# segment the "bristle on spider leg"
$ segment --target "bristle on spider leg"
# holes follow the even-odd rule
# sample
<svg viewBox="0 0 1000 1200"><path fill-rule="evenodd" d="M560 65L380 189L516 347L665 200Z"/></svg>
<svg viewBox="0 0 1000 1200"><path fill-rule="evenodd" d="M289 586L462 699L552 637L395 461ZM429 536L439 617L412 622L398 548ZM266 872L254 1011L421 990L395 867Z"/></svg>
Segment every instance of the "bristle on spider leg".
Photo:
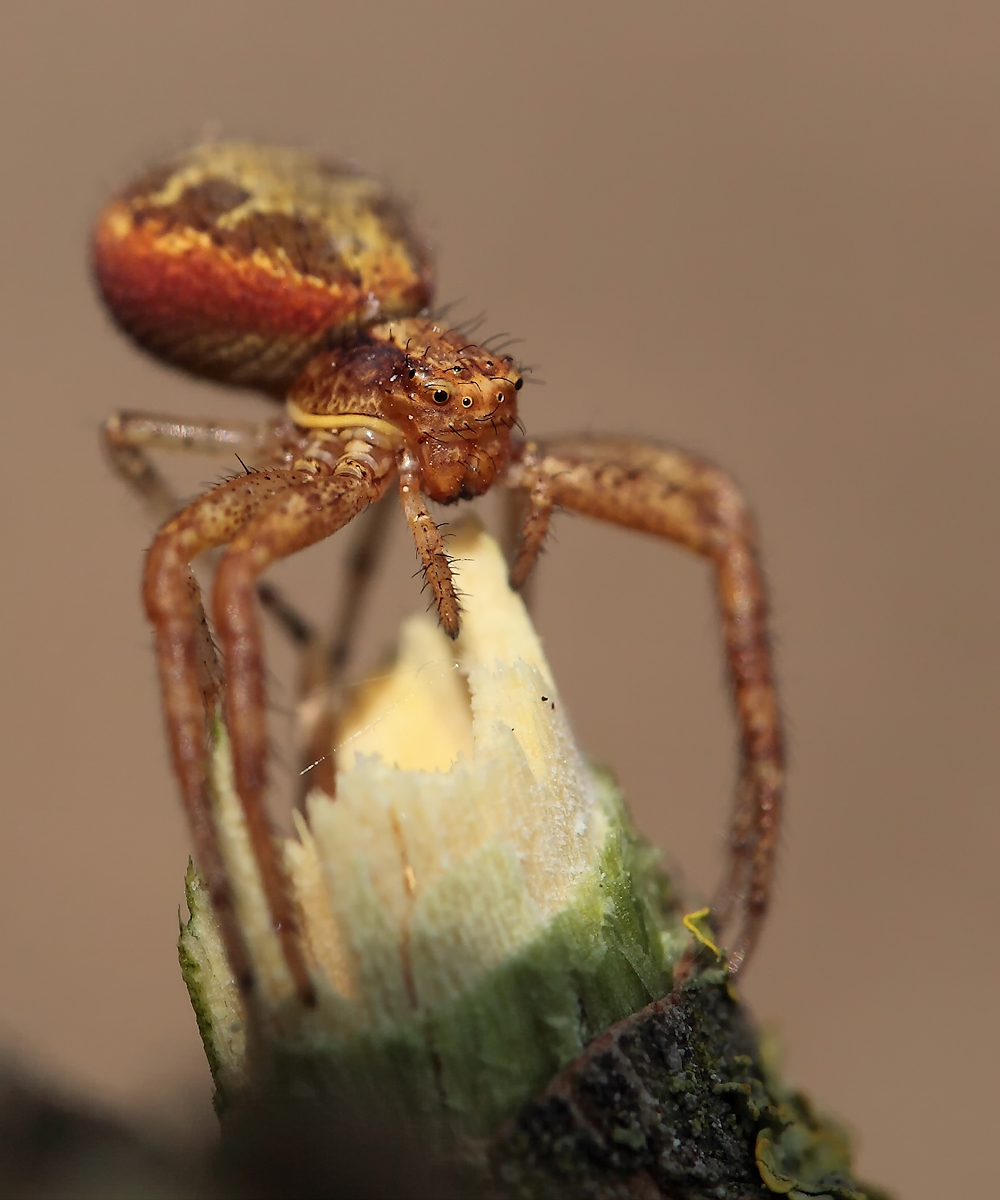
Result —
<svg viewBox="0 0 1000 1200"><path fill-rule="evenodd" d="M511 346L523 343L525 338L518 336L512 337L508 335L498 335L501 336L506 336L507 340L489 348L495 353L500 354Z"/></svg>
<svg viewBox="0 0 1000 1200"><path fill-rule="evenodd" d="M431 307L426 310L426 314L429 319L437 322L444 323L447 317L458 307L466 302L467 297L461 297L437 307Z"/></svg>
<svg viewBox="0 0 1000 1200"><path fill-rule="evenodd" d="M463 322L456 323L454 327L455 331L467 337L473 335L480 329L487 319L486 311L482 311L473 317Z"/></svg>

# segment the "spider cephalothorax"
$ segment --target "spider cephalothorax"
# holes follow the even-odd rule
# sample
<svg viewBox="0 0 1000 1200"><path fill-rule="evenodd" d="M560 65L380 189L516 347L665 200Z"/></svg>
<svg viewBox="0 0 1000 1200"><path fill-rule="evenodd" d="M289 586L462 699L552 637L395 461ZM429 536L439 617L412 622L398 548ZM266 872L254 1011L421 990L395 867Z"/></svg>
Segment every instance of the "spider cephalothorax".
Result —
<svg viewBox="0 0 1000 1200"><path fill-rule="evenodd" d="M304 625L258 580L271 563L332 535L385 493L394 480L443 628L453 636L462 613L442 538L425 500L447 503L481 495L494 485L517 489L527 499L512 582L523 583L537 558L554 507L574 511L675 541L712 563L739 733L741 765L727 867L711 916L719 936L739 911L729 965L736 973L757 942L769 901L782 798L783 746L767 636L765 597L749 518L739 492L720 469L681 451L634 440L579 436L524 441L513 435L521 376L513 362L424 314L432 292L427 255L397 203L375 182L301 151L236 143L205 144L144 175L112 201L98 221L94 243L95 277L118 324L148 351L199 375L260 390L286 404L272 421L225 425L120 412L108 422L105 439L114 467L165 520L147 555L143 597L155 633L166 720L176 774L233 970L248 994L254 984L213 822L208 782L209 725L220 704L230 738L235 780L275 928L301 997L310 1000L313 987L265 809L268 736L258 595L301 641ZM310 659L312 784L333 791L331 679L340 666L374 552L369 545L355 556L347 606L330 652ZM181 448L239 457L247 469L181 509L148 458L150 448ZM189 565L200 553L220 552L212 597L213 641Z"/></svg>
<svg viewBox="0 0 1000 1200"><path fill-rule="evenodd" d="M510 457L510 431L517 421L517 395L522 379L510 358L496 355L426 317L376 325L360 336L313 358L288 393L289 410L296 424L309 428L342 428L347 414L362 415L392 425L418 459L423 492L434 501L448 503L481 495L489 488Z"/></svg>

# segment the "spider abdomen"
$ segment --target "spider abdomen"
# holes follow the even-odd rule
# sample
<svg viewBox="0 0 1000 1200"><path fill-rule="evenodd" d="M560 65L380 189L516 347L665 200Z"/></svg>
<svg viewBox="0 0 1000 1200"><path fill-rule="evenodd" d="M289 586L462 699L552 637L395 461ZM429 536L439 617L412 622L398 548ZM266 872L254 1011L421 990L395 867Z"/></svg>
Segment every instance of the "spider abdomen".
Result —
<svg viewBox="0 0 1000 1200"><path fill-rule="evenodd" d="M379 184L302 151L235 143L204 144L139 179L115 198L99 217L94 236L94 266L99 286L117 322L142 346L172 364L219 381L282 392L314 354L377 320L416 313L430 301L431 283L427 255L399 209Z"/></svg>

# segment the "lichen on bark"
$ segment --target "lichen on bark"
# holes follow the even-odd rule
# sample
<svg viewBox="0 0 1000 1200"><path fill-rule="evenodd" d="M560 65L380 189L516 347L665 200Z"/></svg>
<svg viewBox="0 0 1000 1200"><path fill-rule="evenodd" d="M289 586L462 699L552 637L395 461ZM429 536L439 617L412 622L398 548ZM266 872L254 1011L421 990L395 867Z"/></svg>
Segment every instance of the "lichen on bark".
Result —
<svg viewBox="0 0 1000 1200"><path fill-rule="evenodd" d="M493 1145L493 1168L517 1197L544 1198L584 1195L600 1200L630 1197L665 1197L763 1200L775 1194L843 1200L876 1200L882 1193L859 1184L852 1175L849 1143L841 1128L815 1114L805 1097L786 1088L763 1058L749 1014L729 985L724 967L710 967L595 1040L586 1052L501 1130Z"/></svg>

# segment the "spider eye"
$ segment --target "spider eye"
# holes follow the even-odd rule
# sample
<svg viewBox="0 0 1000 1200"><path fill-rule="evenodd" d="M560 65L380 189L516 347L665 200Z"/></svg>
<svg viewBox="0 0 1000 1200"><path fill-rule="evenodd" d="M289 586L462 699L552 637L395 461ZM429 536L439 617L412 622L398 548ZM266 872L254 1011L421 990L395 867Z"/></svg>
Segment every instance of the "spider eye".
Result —
<svg viewBox="0 0 1000 1200"><path fill-rule="evenodd" d="M434 391L432 398L436 403L441 404L446 403L449 397L448 392L444 389L439 388Z"/></svg>
<svg viewBox="0 0 1000 1200"><path fill-rule="evenodd" d="M415 368L410 367L408 373L408 378L413 379L416 374Z"/></svg>
<svg viewBox="0 0 1000 1200"><path fill-rule="evenodd" d="M473 402L472 397L463 397L462 401L462 405L467 408L472 406Z"/></svg>
<svg viewBox="0 0 1000 1200"><path fill-rule="evenodd" d="M520 390L523 386L523 378L518 377L514 384L515 390Z"/></svg>

